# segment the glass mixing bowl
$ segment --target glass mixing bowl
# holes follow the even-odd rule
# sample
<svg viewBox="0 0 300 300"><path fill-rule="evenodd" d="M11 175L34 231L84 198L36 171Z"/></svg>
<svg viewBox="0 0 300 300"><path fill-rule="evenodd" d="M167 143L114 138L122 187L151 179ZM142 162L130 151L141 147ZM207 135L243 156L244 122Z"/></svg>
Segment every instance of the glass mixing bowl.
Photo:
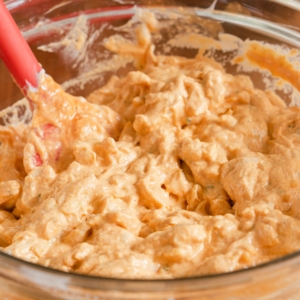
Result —
<svg viewBox="0 0 300 300"><path fill-rule="evenodd" d="M112 70L108 68L92 74L87 81L82 81L82 74L86 75L94 63L109 59L109 54L103 46L102 41L122 27L134 13L136 6L146 7L157 12L171 12L175 14L186 14L193 17L183 18L183 21L193 22L191 26L208 37L217 38L220 31L238 36L241 40L252 39L293 48L300 49L300 3L295 0L241 0L237 1L223 0L216 1L208 0L138 0L80 0L72 1L50 0L7 0L6 4L38 59L49 74L72 94L85 96L101 85L114 73L121 74L133 68L131 64ZM170 299L231 299L300 299L300 251L265 264L232 273L170 280L129 280L105 278L65 273L29 263L0 252L0 299ZM86 42L86 55L75 57L69 54L67 49L56 43L70 31L82 14L89 26L85 33L87 37L93 37L93 42ZM4 108L19 100L22 96L2 63L0 61L0 109ZM172 26L166 27L161 39L155 40L156 48L159 53L193 56L199 50L192 47L186 48L178 47L164 48L164 42L177 34L177 26L173 21ZM242 71L228 62L233 53L218 51L208 53L217 60L222 61L228 72L235 73ZM264 87L263 75L256 72L249 72L257 87ZM282 94L286 101L290 101L291 91ZM51 47L46 50L45 45Z"/></svg>

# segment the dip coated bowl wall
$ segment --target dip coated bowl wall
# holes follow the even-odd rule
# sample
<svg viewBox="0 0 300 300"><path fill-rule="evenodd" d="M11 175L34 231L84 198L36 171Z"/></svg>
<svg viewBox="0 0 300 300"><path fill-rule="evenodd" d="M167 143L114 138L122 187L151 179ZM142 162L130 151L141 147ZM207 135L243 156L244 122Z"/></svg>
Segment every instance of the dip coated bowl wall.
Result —
<svg viewBox="0 0 300 300"><path fill-rule="evenodd" d="M70 79L78 78L93 59L100 60L106 59L101 41L114 32L104 24L112 24L116 27L125 24L134 12L134 4L156 10L178 11L178 7L188 7L195 11L199 18L193 18L193 23L201 22L207 26L203 33L215 39L219 30L235 35L242 39L253 39L300 49L298 32L300 27L299 21L300 5L295 1L274 0L236 1L218 0L214 8L212 1L134 1L129 0L117 1L75 1L33 0L31 1L6 1L7 6L45 69L57 82L64 83L67 90L72 94L86 96L93 90L101 86L113 73L120 74L126 73L133 66L127 66L114 71L107 71L83 84L78 84ZM300 299L300 253L295 253L277 260L256 267L225 274L170 280L130 280L112 279L65 273L32 264L0 253L0 299L7 299ZM39 47L55 42L71 28L78 18L83 12L87 17L93 32L88 32L89 36L101 29L101 33L88 48L87 60L77 61L67 56L58 47L55 53L42 51ZM2 63L0 63L0 85L1 109L11 105L22 97ZM194 49L173 48L169 53L178 55L193 56L198 52ZM249 73L257 87L264 88L261 75L256 73ZM236 73L237 69L225 62L224 65L228 72ZM223 53L215 52L214 58L223 62ZM162 40L156 45L159 52L164 53ZM289 103L289 94L283 96Z"/></svg>

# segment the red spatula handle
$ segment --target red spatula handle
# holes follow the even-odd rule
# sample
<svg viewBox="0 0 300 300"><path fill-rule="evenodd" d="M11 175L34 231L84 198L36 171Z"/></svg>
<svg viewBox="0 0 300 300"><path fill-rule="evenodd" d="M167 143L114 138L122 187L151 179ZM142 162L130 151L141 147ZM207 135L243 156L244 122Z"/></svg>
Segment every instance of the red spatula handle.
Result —
<svg viewBox="0 0 300 300"><path fill-rule="evenodd" d="M22 35L19 29L14 20L8 11L3 1L0 0L0 56L9 70L16 82L19 86L25 95L26 95L28 84L32 85L33 87L37 87L38 83L37 75L41 69L41 66L38 62L26 41Z"/></svg>

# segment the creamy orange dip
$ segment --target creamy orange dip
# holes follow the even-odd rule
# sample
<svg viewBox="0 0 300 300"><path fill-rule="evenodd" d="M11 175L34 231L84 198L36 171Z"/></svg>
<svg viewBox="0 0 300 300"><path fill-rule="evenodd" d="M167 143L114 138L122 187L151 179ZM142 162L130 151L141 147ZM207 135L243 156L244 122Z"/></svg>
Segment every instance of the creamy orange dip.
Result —
<svg viewBox="0 0 300 300"><path fill-rule="evenodd" d="M123 78L112 77L108 83L85 99L67 94L49 76L41 76L39 91L29 94L34 106L33 118L29 125L0 126L0 241L1 251L31 262L65 271L120 278L171 278L227 272L252 266L277 258L300 249L300 134L300 109L286 107L284 102L273 93L256 90L248 77L228 75L218 63L199 55L193 59L170 56L155 56L147 40L139 39L139 51L129 47L138 57L143 70L130 72ZM117 45L110 40L111 49Z"/></svg>

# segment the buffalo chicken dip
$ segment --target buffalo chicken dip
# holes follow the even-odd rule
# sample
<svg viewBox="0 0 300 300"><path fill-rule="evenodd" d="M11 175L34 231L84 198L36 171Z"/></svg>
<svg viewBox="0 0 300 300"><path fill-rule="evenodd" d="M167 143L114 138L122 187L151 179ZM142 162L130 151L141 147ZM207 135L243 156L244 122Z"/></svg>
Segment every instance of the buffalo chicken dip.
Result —
<svg viewBox="0 0 300 300"><path fill-rule="evenodd" d="M250 79L243 75L234 76L226 73L218 63L200 54L193 58L154 55L153 48L147 40L147 30L142 28L138 45L129 47L138 58L140 69L130 72L122 78L114 76L101 88L94 92L86 99L68 94L47 75L40 74L39 89L29 93L33 114L31 123L0 126L0 251L28 261L64 271L118 278L174 278L226 272L257 265L296 251L300 248L300 109L293 107L287 108L284 102L272 92L255 89ZM107 47L118 53L118 40L108 40Z"/></svg>

